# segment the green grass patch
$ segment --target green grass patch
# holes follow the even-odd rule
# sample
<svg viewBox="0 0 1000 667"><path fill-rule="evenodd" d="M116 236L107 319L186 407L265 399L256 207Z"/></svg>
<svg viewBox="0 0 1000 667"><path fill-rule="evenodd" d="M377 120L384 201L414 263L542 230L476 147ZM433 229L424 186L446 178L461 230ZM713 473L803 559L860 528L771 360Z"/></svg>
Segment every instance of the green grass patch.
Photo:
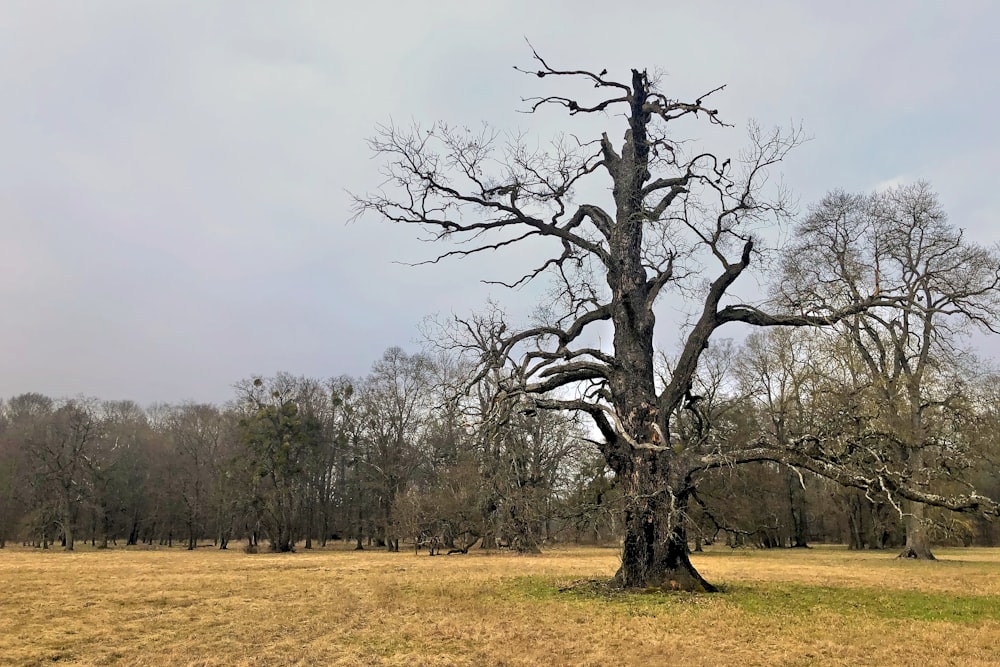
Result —
<svg viewBox="0 0 1000 667"><path fill-rule="evenodd" d="M749 614L771 616L782 615L799 616L822 612L831 612L847 616L863 615L889 619L901 619L923 621L944 621L962 623L975 623L985 621L1000 621L1000 598L993 596L967 596L917 591L826 587L784 583L746 587L731 587L726 599Z"/></svg>
<svg viewBox="0 0 1000 667"><path fill-rule="evenodd" d="M551 577L529 576L511 580L503 596L508 600L545 603L566 603L576 606L599 605L611 610L623 612L630 616L656 616L673 612L680 608L724 603L724 595L678 592L668 592L661 589L651 589L647 591L626 591L616 587L609 579L588 579L567 581Z"/></svg>
<svg viewBox="0 0 1000 667"><path fill-rule="evenodd" d="M1000 621L1000 597L984 595L957 595L929 592L868 588L815 586L787 583L746 586L720 586L721 593L709 594L664 592L659 590L644 592L627 592L616 589L605 580L561 581L551 577L532 576L513 579L498 592L503 599L548 603L557 602L602 605L631 615L654 616L671 612L680 607L712 607L719 604L735 606L748 615L772 617L802 617L824 612L841 615L924 621L942 621L967 624L988 621Z"/></svg>

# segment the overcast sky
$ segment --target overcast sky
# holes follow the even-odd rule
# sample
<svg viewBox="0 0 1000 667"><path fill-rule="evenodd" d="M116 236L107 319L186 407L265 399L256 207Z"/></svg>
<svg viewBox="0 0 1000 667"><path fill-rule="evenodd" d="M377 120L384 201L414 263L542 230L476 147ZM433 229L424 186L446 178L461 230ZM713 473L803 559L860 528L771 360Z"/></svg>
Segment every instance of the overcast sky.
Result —
<svg viewBox="0 0 1000 667"><path fill-rule="evenodd" d="M233 382L254 374L361 375L389 345L416 350L417 326L428 313L472 311L490 296L517 309L535 296L530 290L511 294L479 284L477 278L513 278L522 254L414 268L395 263L429 258L435 249L416 240L415 231L365 219L350 224L349 192L372 190L381 179L364 141L378 122L445 120L547 132L580 130L553 110L541 116L518 115L521 97L541 93L539 80L515 73L513 65L531 66L526 36L554 67L604 69L625 78L630 67L660 69L666 94L689 99L722 83L729 86L714 101L734 128L720 140L739 147L748 118L769 125L801 122L812 139L783 167L783 177L805 207L833 188L861 191L892 182L930 180L954 222L983 244L1000 240L997 160L1000 155L1000 2L863 2L394 2L1 0L0 17L0 397L28 391L140 401L226 401ZM622 134L614 119L605 119L612 137Z"/></svg>

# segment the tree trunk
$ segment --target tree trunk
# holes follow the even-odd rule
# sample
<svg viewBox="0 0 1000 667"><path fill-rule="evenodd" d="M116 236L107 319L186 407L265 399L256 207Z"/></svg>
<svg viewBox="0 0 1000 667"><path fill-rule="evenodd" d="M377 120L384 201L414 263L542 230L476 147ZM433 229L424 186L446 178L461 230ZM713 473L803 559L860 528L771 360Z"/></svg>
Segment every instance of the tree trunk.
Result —
<svg viewBox="0 0 1000 667"><path fill-rule="evenodd" d="M140 528L138 515L134 515L132 518L129 534L126 543L127 546L133 546L138 544Z"/></svg>
<svg viewBox="0 0 1000 667"><path fill-rule="evenodd" d="M795 471L789 470L787 474L787 481L789 493L789 506L792 532L790 547L795 548L808 548L807 533L807 513L805 497L805 491L802 480Z"/></svg>
<svg viewBox="0 0 1000 667"><path fill-rule="evenodd" d="M921 560L936 560L930 549L929 538L927 534L925 520L926 506L922 503L907 500L903 501L904 523L906 537L905 548L898 557L911 558ZM919 445L925 441L924 426L920 407L922 400L920 389L920 374L918 373L909 379L908 388L908 395L910 407L910 442L918 444L904 454L910 471L917 473L925 469L924 449ZM929 336L925 335L924 340L925 352Z"/></svg>
<svg viewBox="0 0 1000 667"><path fill-rule="evenodd" d="M294 539L292 535L291 527L280 525L275 528L270 539L270 548L271 552L286 553L294 551Z"/></svg>
<svg viewBox="0 0 1000 667"><path fill-rule="evenodd" d="M926 509L925 504L912 501L906 501L904 523L906 534L906 542L904 550L899 554L899 558L909 558L921 560L937 560L931 551L929 539L924 521Z"/></svg>
<svg viewBox="0 0 1000 667"><path fill-rule="evenodd" d="M68 498L63 498L62 519L63 541L64 548L68 551L73 551L75 544L75 538L73 530L71 511L71 504Z"/></svg>
<svg viewBox="0 0 1000 667"><path fill-rule="evenodd" d="M329 510L325 501L321 506L321 520L320 543L320 547L326 547L329 538L330 532Z"/></svg>
<svg viewBox="0 0 1000 667"><path fill-rule="evenodd" d="M658 472L656 456L638 455L632 458L633 471L623 479L627 500L625 519L625 538L621 565L615 577L618 584L626 588L639 589L656 588L666 590L713 592L717 590L700 575L689 560L685 520L688 499L686 494L675 494L668 489L680 487L670 484L666 474Z"/></svg>
<svg viewBox="0 0 1000 667"><path fill-rule="evenodd" d="M626 512L626 535L621 565L615 577L617 582L627 588L657 588L661 589L706 592L716 592L716 588L702 577L689 560L685 528L679 523L672 526L661 516L646 512Z"/></svg>
<svg viewBox="0 0 1000 667"><path fill-rule="evenodd" d="M307 505L305 513L305 541L304 548L308 550L313 548L313 544L312 539L314 523L314 502L311 498Z"/></svg>

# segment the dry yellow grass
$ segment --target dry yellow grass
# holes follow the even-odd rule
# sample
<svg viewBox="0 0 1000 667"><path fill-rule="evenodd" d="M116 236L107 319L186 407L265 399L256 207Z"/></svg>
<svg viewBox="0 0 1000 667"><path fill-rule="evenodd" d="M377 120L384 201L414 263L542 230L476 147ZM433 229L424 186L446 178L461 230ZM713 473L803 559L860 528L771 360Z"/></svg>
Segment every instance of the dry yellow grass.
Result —
<svg viewBox="0 0 1000 667"><path fill-rule="evenodd" d="M788 551L716 551L695 557L696 564L711 581L726 585L721 595L604 595L579 588L559 590L575 580L612 576L618 553L609 549L566 549L531 558L505 553L430 558L409 553L326 551L280 555L221 552L209 549L62 553L10 548L0 551L0 664L245 665L708 665L1000 665L1000 550L941 550L938 563L898 562L891 553L854 553L834 548Z"/></svg>

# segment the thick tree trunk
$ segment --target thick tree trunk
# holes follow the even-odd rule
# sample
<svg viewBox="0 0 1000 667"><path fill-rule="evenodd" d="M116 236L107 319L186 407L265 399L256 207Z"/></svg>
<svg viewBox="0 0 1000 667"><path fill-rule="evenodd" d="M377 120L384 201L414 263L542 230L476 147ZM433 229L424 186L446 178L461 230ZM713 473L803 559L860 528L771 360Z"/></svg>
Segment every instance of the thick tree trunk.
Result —
<svg viewBox="0 0 1000 667"><path fill-rule="evenodd" d="M849 508L848 513L848 530L849 534L848 547L849 550L860 550L864 548L864 544L862 536L862 530L860 525L861 517L853 508Z"/></svg>
<svg viewBox="0 0 1000 667"><path fill-rule="evenodd" d="M615 577L619 584L627 588L675 590L705 592L716 592L716 588L704 579L689 560L685 529L682 523L671 525L664 517L648 512L626 512L626 535L621 565Z"/></svg>
<svg viewBox="0 0 1000 667"><path fill-rule="evenodd" d="M789 494L789 506L792 532L790 547L795 548L804 548L808 547L807 511L805 497L805 491L803 487L801 478L794 471L789 471L787 479Z"/></svg>
<svg viewBox="0 0 1000 667"><path fill-rule="evenodd" d="M931 551L925 522L926 506L922 503L906 500L903 504L906 541L904 550L900 553L899 557L923 560L936 560ZM924 449L920 446L926 439L920 406L922 402L920 387L920 374L918 373L909 379L908 394L910 409L910 442L918 444L908 451L905 456L909 469L916 474L925 469ZM927 345L929 331L925 331L924 345Z"/></svg>
<svg viewBox="0 0 1000 667"><path fill-rule="evenodd" d="M906 501L904 523L906 534L906 544L904 550L899 554L899 558L909 558L923 560L936 560L931 550L925 523L926 506L922 503L911 501Z"/></svg>
<svg viewBox="0 0 1000 667"><path fill-rule="evenodd" d="M626 588L713 592L717 590L700 575L689 560L685 521L688 500L686 495L674 494L667 475L658 471L656 456L635 456L632 461L633 470L624 480L627 502L625 517L625 535L622 563L615 577L617 583Z"/></svg>
<svg viewBox="0 0 1000 667"><path fill-rule="evenodd" d="M274 530L273 536L270 541L270 548L271 552L286 553L294 551L294 541L290 527L286 526L276 526Z"/></svg>
<svg viewBox="0 0 1000 667"><path fill-rule="evenodd" d="M139 536L139 522L138 515L134 515L132 519L128 537L126 543L127 546L133 546L138 544Z"/></svg>

